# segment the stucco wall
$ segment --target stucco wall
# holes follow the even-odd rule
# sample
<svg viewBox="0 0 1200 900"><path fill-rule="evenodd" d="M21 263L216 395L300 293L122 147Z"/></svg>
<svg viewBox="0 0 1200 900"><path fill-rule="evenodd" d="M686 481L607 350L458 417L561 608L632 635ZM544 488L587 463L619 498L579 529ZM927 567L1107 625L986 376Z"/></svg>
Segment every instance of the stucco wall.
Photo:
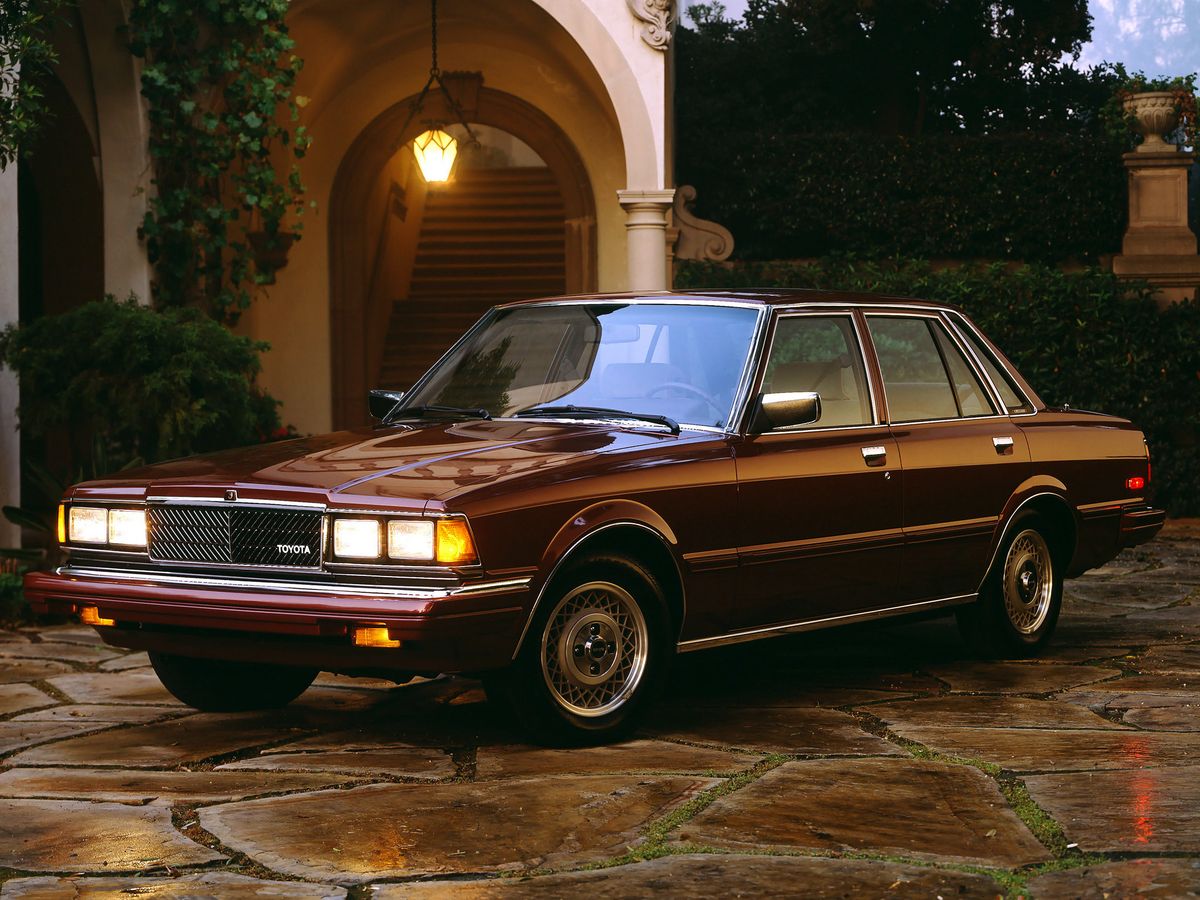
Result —
<svg viewBox="0 0 1200 900"><path fill-rule="evenodd" d="M517 96L544 112L565 132L580 154L594 193L597 222L597 267L601 291L626 288L626 215L617 202L617 190L662 188L667 173L665 84L667 56L641 39L641 27L622 0L454 0L440 4L440 67L483 72L485 86ZM329 329L330 237L322 211L330 208L337 169L354 141L377 116L422 87L429 66L429 24L426 4L397 5L387 0L361 0L350 6L330 0L301 0L288 21L306 64L296 91L310 98L304 117L314 142L302 166L304 180L319 209L306 218L304 239L293 249L288 266L243 320L240 330L273 344L264 361L263 386L284 403L284 418L305 433L325 431L331 424L331 356Z"/></svg>

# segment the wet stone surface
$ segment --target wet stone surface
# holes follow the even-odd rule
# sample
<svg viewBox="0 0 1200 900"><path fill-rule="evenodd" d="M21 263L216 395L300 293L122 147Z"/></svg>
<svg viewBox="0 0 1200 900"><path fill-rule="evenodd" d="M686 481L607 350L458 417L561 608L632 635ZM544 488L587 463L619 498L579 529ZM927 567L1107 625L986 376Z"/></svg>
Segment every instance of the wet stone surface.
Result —
<svg viewBox="0 0 1200 900"><path fill-rule="evenodd" d="M715 783L711 778L618 776L600 778L575 776L445 785L381 785L208 807L199 811L202 826L222 841L275 870L300 877L354 881L455 872L494 872L593 863L620 854L628 845L637 843L639 829ZM280 822L291 822L290 828L281 832Z"/></svg>
<svg viewBox="0 0 1200 900"><path fill-rule="evenodd" d="M975 768L939 763L884 759L863 760L814 760L785 763L735 794L721 798L673 834L679 842L744 850L762 847L783 850L863 851L920 858L934 857L1001 867L1024 865L1049 858L1045 849L1007 806L995 784Z"/></svg>
<svg viewBox="0 0 1200 900"><path fill-rule="evenodd" d="M784 897L801 895L807 898L878 897L901 898L996 898L1000 888L989 876L903 865L879 861L705 854L666 857L634 866L532 878L510 878L471 882L439 882L383 886L376 890L378 900L453 898L484 900L491 898L528 898L594 897L615 898L687 897L693 900L724 900L731 897Z"/></svg>
<svg viewBox="0 0 1200 900"><path fill-rule="evenodd" d="M949 619L806 634L679 657L661 703L631 740L605 748L538 748L470 679L418 678L407 684L327 674L284 711L232 714L197 713L174 700L160 685L144 654L110 648L88 626L59 625L0 632L0 898L346 897L391 897L795 895L818 897L1174 897L1200 894L1200 524L1170 525L1162 538L1070 583L1056 639L1038 661L971 660Z"/></svg>
<svg viewBox="0 0 1200 900"><path fill-rule="evenodd" d="M1033 799L1060 823L1069 839L1086 851L1124 853L1155 852L1180 852L1200 855L1200 767L1112 772L1075 773L1033 776L1025 780Z"/></svg>

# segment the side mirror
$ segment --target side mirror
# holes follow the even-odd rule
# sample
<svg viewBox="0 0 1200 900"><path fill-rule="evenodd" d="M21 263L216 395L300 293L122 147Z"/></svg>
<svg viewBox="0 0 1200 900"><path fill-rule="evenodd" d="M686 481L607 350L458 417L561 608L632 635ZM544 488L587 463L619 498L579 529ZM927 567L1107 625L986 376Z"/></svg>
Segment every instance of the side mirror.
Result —
<svg viewBox="0 0 1200 900"><path fill-rule="evenodd" d="M399 405L404 396L403 392L376 389L369 391L368 402L370 415L377 420L383 420Z"/></svg>
<svg viewBox="0 0 1200 900"><path fill-rule="evenodd" d="M755 430L760 432L809 424L819 421L821 414L821 400L818 392L788 392L786 393L767 393L760 396L757 414L755 418Z"/></svg>

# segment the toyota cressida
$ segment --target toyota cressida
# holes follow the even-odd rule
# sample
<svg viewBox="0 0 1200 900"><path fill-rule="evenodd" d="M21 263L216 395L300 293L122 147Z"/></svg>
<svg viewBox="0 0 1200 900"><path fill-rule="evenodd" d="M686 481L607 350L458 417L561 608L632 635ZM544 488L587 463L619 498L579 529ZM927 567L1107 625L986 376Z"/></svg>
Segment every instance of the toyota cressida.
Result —
<svg viewBox="0 0 1200 900"><path fill-rule="evenodd" d="M26 576L26 592L39 612L78 613L115 647L147 650L162 683L183 702L208 711L282 706L302 693L320 670L407 680L417 674L460 673L482 677L490 698L509 706L530 730L554 740L601 740L627 732L655 695L676 653L885 617L952 612L971 648L992 657L1032 657L1049 642L1060 613L1063 582L1154 536L1165 516L1150 504L1151 463L1143 434L1125 418L1045 405L997 347L959 310L916 300L815 290L570 297L508 304L489 311L408 392L372 391L373 426L158 464L70 487L58 512L65 565Z"/></svg>

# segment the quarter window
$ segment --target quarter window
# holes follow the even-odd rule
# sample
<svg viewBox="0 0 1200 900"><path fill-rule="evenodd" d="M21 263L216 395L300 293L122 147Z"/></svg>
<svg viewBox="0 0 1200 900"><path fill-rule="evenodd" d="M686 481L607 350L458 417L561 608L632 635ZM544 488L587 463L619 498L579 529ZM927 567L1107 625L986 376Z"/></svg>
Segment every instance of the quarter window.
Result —
<svg viewBox="0 0 1200 900"><path fill-rule="evenodd" d="M871 316L869 322L883 377L891 419L894 423L990 415L995 414L995 409L981 383L942 325L934 319L919 317Z"/></svg>
<svg viewBox="0 0 1200 900"><path fill-rule="evenodd" d="M975 333L960 316L955 316L960 331L967 342L971 346L990 377L1007 409L1010 414L1021 414L1033 412L1033 407L1022 395L1010 374L1002 368L992 352L980 341Z"/></svg>
<svg viewBox="0 0 1200 900"><path fill-rule="evenodd" d="M821 399L821 416L817 421L797 428L824 428L871 424L872 418L865 369L850 316L801 316L781 316L777 325L763 385L764 393L817 392Z"/></svg>

